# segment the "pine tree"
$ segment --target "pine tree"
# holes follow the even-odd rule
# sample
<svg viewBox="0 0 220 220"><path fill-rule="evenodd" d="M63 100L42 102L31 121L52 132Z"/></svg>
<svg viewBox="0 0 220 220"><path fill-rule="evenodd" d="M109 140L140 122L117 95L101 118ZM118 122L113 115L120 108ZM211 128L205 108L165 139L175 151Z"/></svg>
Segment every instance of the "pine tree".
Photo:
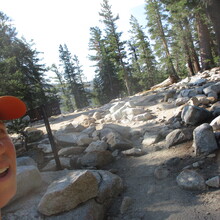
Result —
<svg viewBox="0 0 220 220"><path fill-rule="evenodd" d="M173 81L177 81L179 78L176 71L174 67L172 56L170 52L168 37L168 26L164 24L168 21L164 21L164 19L168 17L167 16L164 12L164 6L159 1L155 0L146 0L146 8L145 6L148 23L149 30L151 34L152 40L156 41L155 42L154 48L157 54L161 61L161 64L165 64L166 68L167 68L167 72Z"/></svg>
<svg viewBox="0 0 220 220"><path fill-rule="evenodd" d="M120 81L118 79L114 64L112 60L111 61L111 56L105 43L105 40L102 39L102 33L99 27L93 27L91 28L90 29L90 35L91 35L89 43L89 50L93 52L93 55L89 55L89 59L97 63L94 65L96 68L95 73L96 71L96 76L94 80L94 86L95 94L100 104L104 104L115 98L119 96L121 89Z"/></svg>
<svg viewBox="0 0 220 220"><path fill-rule="evenodd" d="M101 5L101 12L99 13L102 22L105 26L104 30L106 35L105 38L106 45L111 56L111 58L114 63L116 69L120 78L123 79L127 90L128 95L131 95L132 91L131 92L130 80L130 76L126 62L125 63L126 55L125 46L126 42L120 40L122 33L117 31L116 21L119 19L119 16L114 16L111 9L111 5L110 5L108 0L103 0L103 2Z"/></svg>
<svg viewBox="0 0 220 220"><path fill-rule="evenodd" d="M32 49L33 46L33 42L28 43L25 39L18 39L17 36L16 30L11 23L10 19L2 12L0 12L0 75L1 79L0 84L0 95L13 95L18 97L24 100L29 108L34 108L51 100L56 99L56 95L54 94L53 87L47 83L44 78L44 74L46 71L45 65L40 63L40 61L38 57L39 53L34 49Z"/></svg>
<svg viewBox="0 0 220 220"><path fill-rule="evenodd" d="M195 42L193 38L193 34L194 30L190 27L193 26L192 17L191 11L188 9L186 0L175 1L167 0L161 1L166 4L166 8L169 12L168 13L168 20L170 28L169 34L171 39L171 43L170 45L174 59L173 60L178 74L184 76L183 73L187 72L185 65L187 64L188 68L188 75L192 76L200 70L200 67L197 54L194 46ZM190 17L191 21L188 21Z"/></svg>
<svg viewBox="0 0 220 220"><path fill-rule="evenodd" d="M64 111L65 111L71 112L69 111L74 111L73 103L71 101L71 95L67 87L66 81L65 81L63 77L63 73L58 68L55 64L53 64L50 69L50 70L56 74L55 83L57 84L58 90L59 92L60 90L60 97L62 101L63 99Z"/></svg>
<svg viewBox="0 0 220 220"><path fill-rule="evenodd" d="M220 19L220 1L218 0L203 0L201 1L205 7L207 13L209 17L212 22L216 36L218 52L218 65L220 65L220 21L219 23Z"/></svg>
<svg viewBox="0 0 220 220"><path fill-rule="evenodd" d="M68 87L68 88L71 92L71 93L74 97L75 104L76 108L82 108L87 106L88 104L88 99L87 99L83 84L82 85L81 78L81 72L79 72L79 67L77 67L76 68L74 59L73 59L71 54L68 49L66 43L64 46L60 45L59 48L60 58L61 66L63 67L64 71L63 70L64 75L64 79L66 80Z"/></svg>
<svg viewBox="0 0 220 220"><path fill-rule="evenodd" d="M142 87L142 89L148 89L152 86L154 85L157 80L158 74L158 72L156 68L156 61L150 46L149 40L143 30L143 27L138 23L137 19L133 16L131 16L130 21L131 28L130 33L132 34L131 38L134 40L130 41L129 46L133 56L133 64L134 68L132 69L136 69L136 78L139 78L139 83Z"/></svg>

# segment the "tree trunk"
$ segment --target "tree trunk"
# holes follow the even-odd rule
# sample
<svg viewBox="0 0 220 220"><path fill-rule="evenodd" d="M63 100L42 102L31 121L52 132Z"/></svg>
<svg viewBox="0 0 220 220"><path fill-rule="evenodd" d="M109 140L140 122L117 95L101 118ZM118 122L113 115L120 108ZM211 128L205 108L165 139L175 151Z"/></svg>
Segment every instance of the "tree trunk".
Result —
<svg viewBox="0 0 220 220"><path fill-rule="evenodd" d="M195 75L194 69L193 67L193 63L191 57L191 55L188 43L187 37L186 35L188 34L183 34L183 43L184 45L185 54L187 62L187 63L189 74L187 75L191 76ZM182 32L183 33L187 30L184 30L183 26L181 22L179 22L179 26ZM187 31L188 33L188 30Z"/></svg>
<svg viewBox="0 0 220 220"><path fill-rule="evenodd" d="M168 62L168 67L170 71L171 69L171 73L169 75L178 80L179 78L179 76L177 74L172 61L168 46L164 31L163 24L162 26L161 16L157 6L156 5L155 10L157 18L157 21L158 27L160 31L160 35L166 54L166 55ZM153 2L157 5L156 1Z"/></svg>
<svg viewBox="0 0 220 220"><path fill-rule="evenodd" d="M201 61L202 65L202 69L203 71L212 68L214 64L211 47L210 42L210 38L209 31L207 26L202 18L198 12L196 15L197 30L199 39L200 49Z"/></svg>
<svg viewBox="0 0 220 220"><path fill-rule="evenodd" d="M186 33L187 43L189 45L190 55L191 59L193 63L193 69L194 71L192 72L198 73L201 69L199 62L198 56L196 52L194 44L193 39L190 28L189 22L187 18L185 18L183 22L185 27L187 31Z"/></svg>
<svg viewBox="0 0 220 220"><path fill-rule="evenodd" d="M220 0L212 0L208 2L207 8L206 10L209 17L213 24L214 29L216 34L216 38L218 46L219 66L220 64Z"/></svg>

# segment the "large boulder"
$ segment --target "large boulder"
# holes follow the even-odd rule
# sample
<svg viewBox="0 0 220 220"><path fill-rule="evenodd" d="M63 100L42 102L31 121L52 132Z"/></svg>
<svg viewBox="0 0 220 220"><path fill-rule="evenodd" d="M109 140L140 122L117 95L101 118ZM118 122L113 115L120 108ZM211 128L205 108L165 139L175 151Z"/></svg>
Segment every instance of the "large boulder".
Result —
<svg viewBox="0 0 220 220"><path fill-rule="evenodd" d="M17 199L25 196L29 193L37 189L41 186L42 182L41 174L36 166L31 165L29 166L18 166L17 169L17 190L16 194L13 198L12 201L18 200Z"/></svg>
<svg viewBox="0 0 220 220"><path fill-rule="evenodd" d="M82 157L80 161L82 166L89 167L95 167L100 168L112 162L113 161L113 157L110 151L104 150L106 151L96 151L88 152L84 155Z"/></svg>
<svg viewBox="0 0 220 220"><path fill-rule="evenodd" d="M64 156L77 155L83 153L86 148L87 147L79 146L81 147L74 146L72 147L66 147L59 150L58 153L59 156Z"/></svg>
<svg viewBox="0 0 220 220"><path fill-rule="evenodd" d="M85 133L84 134L83 132L79 134L77 140L77 145L82 146L88 146L93 140L93 138L89 137L89 135Z"/></svg>
<svg viewBox="0 0 220 220"><path fill-rule="evenodd" d="M188 105L184 107L181 116L182 120L188 125L196 125L200 124L204 122L207 122L212 116L211 112L207 111L206 109L195 106L189 105Z"/></svg>
<svg viewBox="0 0 220 220"><path fill-rule="evenodd" d="M50 160L48 163L47 163L45 167L43 167L42 171L56 171L57 169L57 167L55 159ZM59 160L62 168L70 168L70 159L65 157L60 157Z"/></svg>
<svg viewBox="0 0 220 220"><path fill-rule="evenodd" d="M97 128L97 129L100 133L100 139L101 139L109 134L109 133L113 132L115 133L119 133L122 137L129 138L130 136L131 128L128 126L124 126L116 124L102 124L104 125L99 125Z"/></svg>
<svg viewBox="0 0 220 220"><path fill-rule="evenodd" d="M106 142L110 145L109 146L110 150L114 151L115 150L121 150L121 151L130 149L134 146L133 145L131 141L127 139L122 137L120 134L113 132L110 133L106 136L107 140Z"/></svg>
<svg viewBox="0 0 220 220"><path fill-rule="evenodd" d="M220 93L220 82L219 82L217 83L216 83L210 86L203 89L203 91L206 95L211 96L213 95L214 97L218 98L218 94Z"/></svg>
<svg viewBox="0 0 220 220"><path fill-rule="evenodd" d="M215 136L213 132L212 126L206 123L204 123L196 128L193 132L193 137L194 141L193 146L195 150L196 155L203 154L208 154L218 149L218 147Z"/></svg>
<svg viewBox="0 0 220 220"><path fill-rule="evenodd" d="M213 120L212 120L210 124L212 127L214 131L219 130L220 130L220 116L217 117Z"/></svg>
<svg viewBox="0 0 220 220"><path fill-rule="evenodd" d="M197 172L193 170L186 170L188 169L184 170L177 176L176 180L179 186L184 189L189 190L204 190L205 188L205 179Z"/></svg>
<svg viewBox="0 0 220 220"><path fill-rule="evenodd" d="M187 141L192 140L193 138L193 129L191 128L186 128L184 129L176 129L170 133L166 136L166 144L168 148L175 145L186 142Z"/></svg>
<svg viewBox="0 0 220 220"><path fill-rule="evenodd" d="M112 112L112 114L118 110L123 106L124 106L125 102L123 101L124 102L119 102L115 103L109 110L111 114Z"/></svg>
<svg viewBox="0 0 220 220"><path fill-rule="evenodd" d="M111 204L112 200L122 192L123 188L123 183L122 179L118 176L108 171L100 170L96 171L91 171L95 174L96 172L96 176L98 174L99 183L99 187L98 194L96 198L96 200L99 204L103 204L106 209L110 204Z"/></svg>
<svg viewBox="0 0 220 220"><path fill-rule="evenodd" d="M61 146L68 146L75 145L77 144L78 136L80 134L76 133L56 133L54 136L55 139L57 143Z"/></svg>
<svg viewBox="0 0 220 220"><path fill-rule="evenodd" d="M123 115L124 115L130 120L131 120L136 116L140 114L142 114L146 111L142 108L138 108L136 107L134 108L127 108L123 110Z"/></svg>
<svg viewBox="0 0 220 220"><path fill-rule="evenodd" d="M32 165L37 167L37 162L36 164L35 160L30 157L26 156L22 156L24 157L19 157L16 159L17 165L18 166L28 166Z"/></svg>
<svg viewBox="0 0 220 220"><path fill-rule="evenodd" d="M107 150L108 146L108 145L105 141L97 140L97 141L90 143L88 147L86 148L85 152L99 151L103 151Z"/></svg>
<svg viewBox="0 0 220 220"><path fill-rule="evenodd" d="M91 199L73 209L67 212L61 213L58 215L53 216L49 216L44 219L48 220L72 220L70 219L77 220L103 220L105 215L104 213L105 211L103 205L96 202L95 199Z"/></svg>
<svg viewBox="0 0 220 220"><path fill-rule="evenodd" d="M178 94L178 98L181 97L186 97L190 98L196 96L198 94L197 90L193 89L183 89L182 91L181 89L179 96Z"/></svg>
<svg viewBox="0 0 220 220"><path fill-rule="evenodd" d="M67 175L58 180L53 182L48 188L47 191L42 198L38 206L38 211L43 214L48 216L56 214L73 209L83 202L87 201L92 198L96 197L98 193L98 183L97 179L93 173L85 170L86 171L77 171L71 172Z"/></svg>
<svg viewBox="0 0 220 220"><path fill-rule="evenodd" d="M65 133L80 132L84 130L85 128L84 126L78 123L69 123L67 124L66 124L60 127L58 131L59 132Z"/></svg>

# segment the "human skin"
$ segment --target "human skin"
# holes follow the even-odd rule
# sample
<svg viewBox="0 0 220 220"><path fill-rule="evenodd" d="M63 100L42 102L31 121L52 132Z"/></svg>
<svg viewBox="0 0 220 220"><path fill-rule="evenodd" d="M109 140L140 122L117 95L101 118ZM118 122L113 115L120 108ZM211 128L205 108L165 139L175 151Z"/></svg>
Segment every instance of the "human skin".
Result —
<svg viewBox="0 0 220 220"><path fill-rule="evenodd" d="M16 192L16 154L14 146L7 132L5 125L1 122L0 123L0 208L4 207L15 194ZM1 215L0 218L1 220Z"/></svg>

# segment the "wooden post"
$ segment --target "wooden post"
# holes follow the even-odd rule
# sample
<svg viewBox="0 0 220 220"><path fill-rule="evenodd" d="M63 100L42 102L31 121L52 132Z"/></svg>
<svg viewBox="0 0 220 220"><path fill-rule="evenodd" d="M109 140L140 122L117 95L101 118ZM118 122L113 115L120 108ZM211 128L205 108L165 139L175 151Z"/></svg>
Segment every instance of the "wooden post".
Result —
<svg viewBox="0 0 220 220"><path fill-rule="evenodd" d="M57 151L56 146L52 133L48 119L48 118L44 105L41 106L42 112L42 113L44 121L48 135L49 140L52 148L56 164L57 168L57 170L62 170L62 168L59 158Z"/></svg>

